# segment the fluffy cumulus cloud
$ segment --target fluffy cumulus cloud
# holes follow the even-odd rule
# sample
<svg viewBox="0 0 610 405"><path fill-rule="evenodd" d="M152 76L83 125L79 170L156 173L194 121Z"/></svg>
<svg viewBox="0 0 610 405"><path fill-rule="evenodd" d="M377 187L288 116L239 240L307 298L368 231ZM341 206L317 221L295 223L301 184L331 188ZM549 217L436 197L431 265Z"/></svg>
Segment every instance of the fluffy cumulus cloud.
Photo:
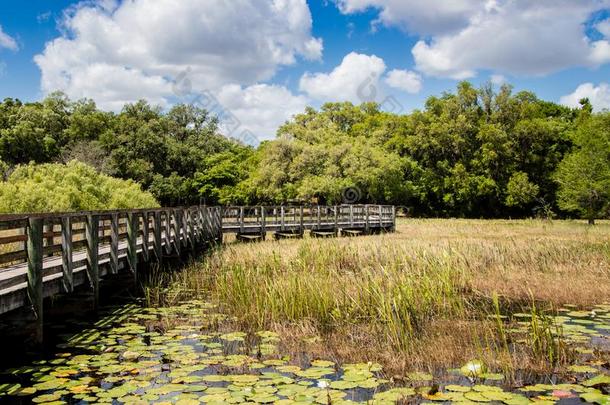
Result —
<svg viewBox="0 0 610 405"><path fill-rule="evenodd" d="M600 83L597 87L592 83L583 83L577 87L573 93L561 97L560 103L572 107L579 107L579 101L584 98L588 98L596 112L605 109L610 109L610 85L607 83Z"/></svg>
<svg viewBox="0 0 610 405"><path fill-rule="evenodd" d="M188 80L194 91L210 91L217 93L226 85L249 86L270 79L279 67L294 64L299 58L314 60L322 58L323 41L311 35L312 21L310 11L305 0L272 0L263 2L255 0L211 0L203 2L198 0L134 0L121 2L114 0L96 0L83 3L67 11L63 23L63 35L46 44L45 50L34 58L42 73L41 88L44 93L62 89L71 97L91 97L103 108L116 110L124 103L143 98L162 105L168 104L174 96L172 81L183 73L188 71Z"/></svg>
<svg viewBox="0 0 610 405"><path fill-rule="evenodd" d="M15 39L4 32L2 26L0 26L0 49L4 48L9 49L15 51L19 48Z"/></svg>
<svg viewBox="0 0 610 405"><path fill-rule="evenodd" d="M261 141L274 138L276 129L294 115L303 112L308 102L307 97L300 95L294 95L284 87L275 85L258 84L246 87L235 85L227 85L222 87L217 96L220 104L226 109L226 113L235 115L224 122L224 133L250 144L255 144ZM251 135L257 139L250 139Z"/></svg>
<svg viewBox="0 0 610 405"><path fill-rule="evenodd" d="M381 23L390 26L398 26L409 32L425 35L438 35L466 27L470 18L480 7L482 3L480 0L429 0L425 1L417 0L337 0L337 5L342 12L347 14L361 12L371 8L379 9L379 17L376 23Z"/></svg>
<svg viewBox="0 0 610 405"><path fill-rule="evenodd" d="M357 104L368 101L376 101L380 87L379 83L382 75L386 70L386 66L383 60L377 56L360 54L353 52L344 57L341 63L329 73L306 73L301 77L299 87L304 92L314 99L330 101L350 101Z"/></svg>
<svg viewBox="0 0 610 405"><path fill-rule="evenodd" d="M523 75L542 75L576 66L597 66L610 62L610 42L608 22L604 21L596 26L602 38L590 39L585 32L585 25L594 13L610 7L610 0L565 0L543 1L517 0L460 0L456 1L432 0L425 2L418 2L414 0L338 0L339 9L347 13L361 11L371 6L380 10L379 20L386 25L400 26L412 34L422 36L413 48L412 52L418 70L429 75L462 79L475 76L478 70L485 69L503 73Z"/></svg>
<svg viewBox="0 0 610 405"><path fill-rule="evenodd" d="M419 92L422 87L422 79L420 75L414 72L405 70L398 70L396 69L389 72L388 73L385 79L385 81L389 86L393 88L402 90L408 93L414 94Z"/></svg>

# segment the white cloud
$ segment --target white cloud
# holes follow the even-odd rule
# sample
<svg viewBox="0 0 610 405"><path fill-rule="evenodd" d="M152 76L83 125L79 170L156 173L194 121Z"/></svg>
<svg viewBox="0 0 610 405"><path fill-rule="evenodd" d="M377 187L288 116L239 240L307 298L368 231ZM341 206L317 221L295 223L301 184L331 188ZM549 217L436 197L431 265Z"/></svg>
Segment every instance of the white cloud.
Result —
<svg viewBox="0 0 610 405"><path fill-rule="evenodd" d="M480 8L481 0L429 0L425 1L417 0L336 0L339 9L345 14L360 12L372 7L379 10L379 22L389 26L398 26L409 32L424 35L429 35L447 33L466 26L471 16Z"/></svg>
<svg viewBox="0 0 610 405"><path fill-rule="evenodd" d="M0 49L4 48L15 51L18 50L18 45L15 39L10 36L3 31L2 26L0 26Z"/></svg>
<svg viewBox="0 0 610 405"><path fill-rule="evenodd" d="M82 94L77 83L86 83L92 65L108 69L108 75L114 74L117 70L128 69L141 76L139 82L157 87L159 82L167 82L190 67L190 79L195 89L215 89L229 83L250 84L271 78L279 66L294 64L298 55L313 60L321 57L322 41L311 36L311 15L305 0L276 0L265 2L253 0L238 0L234 1L212 0L204 2L197 0L185 0L178 2L170 0L134 0L126 2L105 1L94 6L90 4L76 8L69 13L64 21L65 35L48 43L43 53L34 57L42 73L41 87L44 93L65 88L69 94ZM121 98L134 100L141 97L131 88ZM92 85L86 89L89 96L95 99L98 94ZM169 94L159 94L165 98Z"/></svg>
<svg viewBox="0 0 610 405"><path fill-rule="evenodd" d="M175 98L172 83L181 73L188 72L188 80L194 93L206 90L216 94L226 85L249 86L272 78L279 67L294 64L300 58L316 60L322 57L322 40L311 36L312 19L306 0L235 0L231 1L219 0L134 0L121 2L114 0L96 0L82 3L66 11L62 25L63 35L46 44L44 51L34 58L42 73L41 88L44 94L57 90L63 90L72 98L89 97L99 103L102 108L117 110L125 103L144 98L159 105L168 105Z"/></svg>
<svg viewBox="0 0 610 405"><path fill-rule="evenodd" d="M498 74L494 74L490 76L490 80L492 84L499 85L501 85L507 82L507 80L505 76Z"/></svg>
<svg viewBox="0 0 610 405"><path fill-rule="evenodd" d="M301 95L294 95L285 87L274 85L259 84L246 87L236 85L226 85L218 92L217 97L223 107L237 118L238 122L231 122L231 128L225 128L225 132L247 143L253 143L248 139L241 139L245 129L249 130L261 141L274 138L276 129L294 115L303 112L308 102L307 98Z"/></svg>
<svg viewBox="0 0 610 405"><path fill-rule="evenodd" d="M595 26L606 38L593 41L585 35L585 24L594 12L610 8L610 0L564 0L542 1L520 0L460 0L456 1L434 0L423 2L415 0L337 0L340 9L346 13L360 12L371 6L379 10L379 19L386 25L398 26L421 38L411 50L418 70L429 75L459 79L474 77L479 70L486 69L495 72L522 75L542 75L577 66L595 67L610 62L610 43L607 33L610 29L607 20Z"/></svg>
<svg viewBox="0 0 610 405"><path fill-rule="evenodd" d="M398 70L396 69L389 72L388 73L385 79L386 84L393 88L399 89L412 94L415 94L421 91L422 85L422 79L420 75L414 72L406 70Z"/></svg>
<svg viewBox="0 0 610 405"><path fill-rule="evenodd" d="M360 54L353 52L344 57L340 65L329 73L306 73L301 77L299 88L313 98L326 101L350 101L357 104L368 101L377 101L380 90L379 81L386 68L384 61L380 57Z"/></svg>
<svg viewBox="0 0 610 405"><path fill-rule="evenodd" d="M571 107L579 107L579 101L584 98L588 98L592 105L595 111L600 111L603 109L610 109L610 86L606 83L600 83L597 87L592 83L583 83L577 87L573 93L561 97L559 102L562 104Z"/></svg>
<svg viewBox="0 0 610 405"><path fill-rule="evenodd" d="M607 38L610 38L610 19L607 19L603 21L597 24L596 24L595 28L603 35Z"/></svg>

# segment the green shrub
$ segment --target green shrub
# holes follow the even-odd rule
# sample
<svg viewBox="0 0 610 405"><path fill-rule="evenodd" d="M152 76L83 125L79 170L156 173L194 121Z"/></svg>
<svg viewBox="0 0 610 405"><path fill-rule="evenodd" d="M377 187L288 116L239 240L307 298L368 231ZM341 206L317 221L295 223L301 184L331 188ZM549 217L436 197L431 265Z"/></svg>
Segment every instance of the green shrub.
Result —
<svg viewBox="0 0 610 405"><path fill-rule="evenodd" d="M39 165L32 163L25 165L18 166L6 181L0 183L0 213L51 212L137 208L148 208L157 207L158 203L150 193L142 191L141 186L130 180L121 180L99 173L93 168L77 161L72 161L67 164L45 164Z"/></svg>

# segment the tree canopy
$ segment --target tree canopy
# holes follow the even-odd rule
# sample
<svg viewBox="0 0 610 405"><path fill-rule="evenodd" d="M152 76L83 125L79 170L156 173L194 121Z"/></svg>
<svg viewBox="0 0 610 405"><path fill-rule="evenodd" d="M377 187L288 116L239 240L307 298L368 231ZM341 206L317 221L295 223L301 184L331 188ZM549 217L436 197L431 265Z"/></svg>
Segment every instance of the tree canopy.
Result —
<svg viewBox="0 0 610 405"><path fill-rule="evenodd" d="M416 216L504 217L530 216L542 212L563 215L604 216L608 206L608 113L593 114L585 99L582 109L573 109L540 99L527 90L516 93L506 84L495 90L490 83L478 89L463 81L454 92L428 98L423 108L404 115L383 112L377 104L328 103L318 109L308 108L281 126L275 140L263 142L256 148L225 138L220 132L217 118L205 110L190 105L177 105L166 111L142 101L127 105L118 114L100 111L91 100L70 101L61 93L52 94L41 102L25 104L10 98L0 104L0 159L5 163L4 172L9 174L15 165L61 162L80 161L107 175L137 182L163 205L282 203L295 200L335 204L345 201L345 190L351 190L357 201L363 203L389 203L407 207Z"/></svg>
<svg viewBox="0 0 610 405"><path fill-rule="evenodd" d="M111 209L144 208L158 207L158 203L150 193L143 191L139 185L133 181L117 179L101 174L91 167L77 161L72 161L65 165L56 163L19 165L5 181L0 183L0 213L47 212L84 211Z"/></svg>

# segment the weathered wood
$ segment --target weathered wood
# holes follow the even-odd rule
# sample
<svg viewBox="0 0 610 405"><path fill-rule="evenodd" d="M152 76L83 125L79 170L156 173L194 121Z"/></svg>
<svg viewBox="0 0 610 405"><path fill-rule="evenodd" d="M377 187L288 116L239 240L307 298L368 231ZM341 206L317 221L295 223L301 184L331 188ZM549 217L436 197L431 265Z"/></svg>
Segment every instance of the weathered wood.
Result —
<svg viewBox="0 0 610 405"><path fill-rule="evenodd" d="M165 232L164 236L165 242L165 247L166 253L167 255L171 255L173 250L172 245L172 239L171 234L173 227L172 229L171 217L171 213L168 209L165 212Z"/></svg>
<svg viewBox="0 0 610 405"><path fill-rule="evenodd" d="M111 218L110 253L110 274L118 274L119 262L119 217L118 213L112 213Z"/></svg>
<svg viewBox="0 0 610 405"><path fill-rule="evenodd" d="M153 233L154 231L153 238L153 242L154 250L157 262L161 262L163 257L162 250L162 231L161 226L162 228L161 212L157 211L154 214L154 220L153 224L154 226Z"/></svg>
<svg viewBox="0 0 610 405"><path fill-rule="evenodd" d="M43 218L30 218L27 233L27 254L28 258L27 275L27 284L28 296L36 319L35 340L38 343L42 343L43 339L43 232L44 222Z"/></svg>
<svg viewBox="0 0 610 405"><path fill-rule="evenodd" d="M137 242L139 219L139 214L133 213L127 213L127 247L128 251L127 255L128 259L128 264L130 269L134 275L134 277L137 281Z"/></svg>
<svg viewBox="0 0 610 405"><path fill-rule="evenodd" d="M72 217L62 217L62 239L61 243L62 247L62 260L63 282L63 288L66 293L71 293L73 290L73 252L72 229Z"/></svg>
<svg viewBox="0 0 610 405"><path fill-rule="evenodd" d="M99 308L99 286L100 282L99 265L98 257L99 253L99 219L97 215L88 215L86 225L86 233L87 247L86 252L87 274L93 291L94 309L96 312Z"/></svg>
<svg viewBox="0 0 610 405"><path fill-rule="evenodd" d="M148 212L144 212L142 215L142 257L144 262L149 262L149 226L150 224Z"/></svg>
<svg viewBox="0 0 610 405"><path fill-rule="evenodd" d="M239 208L239 217L240 229L240 233L243 233L244 229L244 208L243 206Z"/></svg>
<svg viewBox="0 0 610 405"><path fill-rule="evenodd" d="M182 228L182 222L181 213L179 209L173 211L174 217L174 246L176 254L179 256L181 251L182 244L181 240Z"/></svg>
<svg viewBox="0 0 610 405"><path fill-rule="evenodd" d="M264 206L261 206L260 209L261 228L261 232L264 238L266 234L266 211Z"/></svg>
<svg viewBox="0 0 610 405"><path fill-rule="evenodd" d="M40 258L46 253L55 255L42 260L43 297L62 292L70 292L77 286L90 281L98 300L100 277L124 269L136 271L139 259L153 254L159 259L163 254L163 248L179 257L184 243L188 249L196 247L197 243L222 242L223 233L239 233L242 229L245 241L262 237L269 231L292 237L302 234L304 230L310 230L318 236L334 236L339 229L348 230L350 235L364 233L367 229L395 230L395 207L385 206L345 206L324 207L319 205L311 207L230 207L225 209L220 207L197 207L169 209L129 210L92 213L36 214L21 216L0 216L0 228L8 230L0 241L5 253L0 255L0 314L24 305L29 292L34 299L35 284L29 281L36 273L30 272L32 254L29 254L30 240L30 221L42 218L43 223L40 227ZM55 238L51 246L44 246L44 238ZM24 229L25 235L18 235L19 229ZM140 215L143 223L140 233ZM26 243L21 247L25 237Z"/></svg>

